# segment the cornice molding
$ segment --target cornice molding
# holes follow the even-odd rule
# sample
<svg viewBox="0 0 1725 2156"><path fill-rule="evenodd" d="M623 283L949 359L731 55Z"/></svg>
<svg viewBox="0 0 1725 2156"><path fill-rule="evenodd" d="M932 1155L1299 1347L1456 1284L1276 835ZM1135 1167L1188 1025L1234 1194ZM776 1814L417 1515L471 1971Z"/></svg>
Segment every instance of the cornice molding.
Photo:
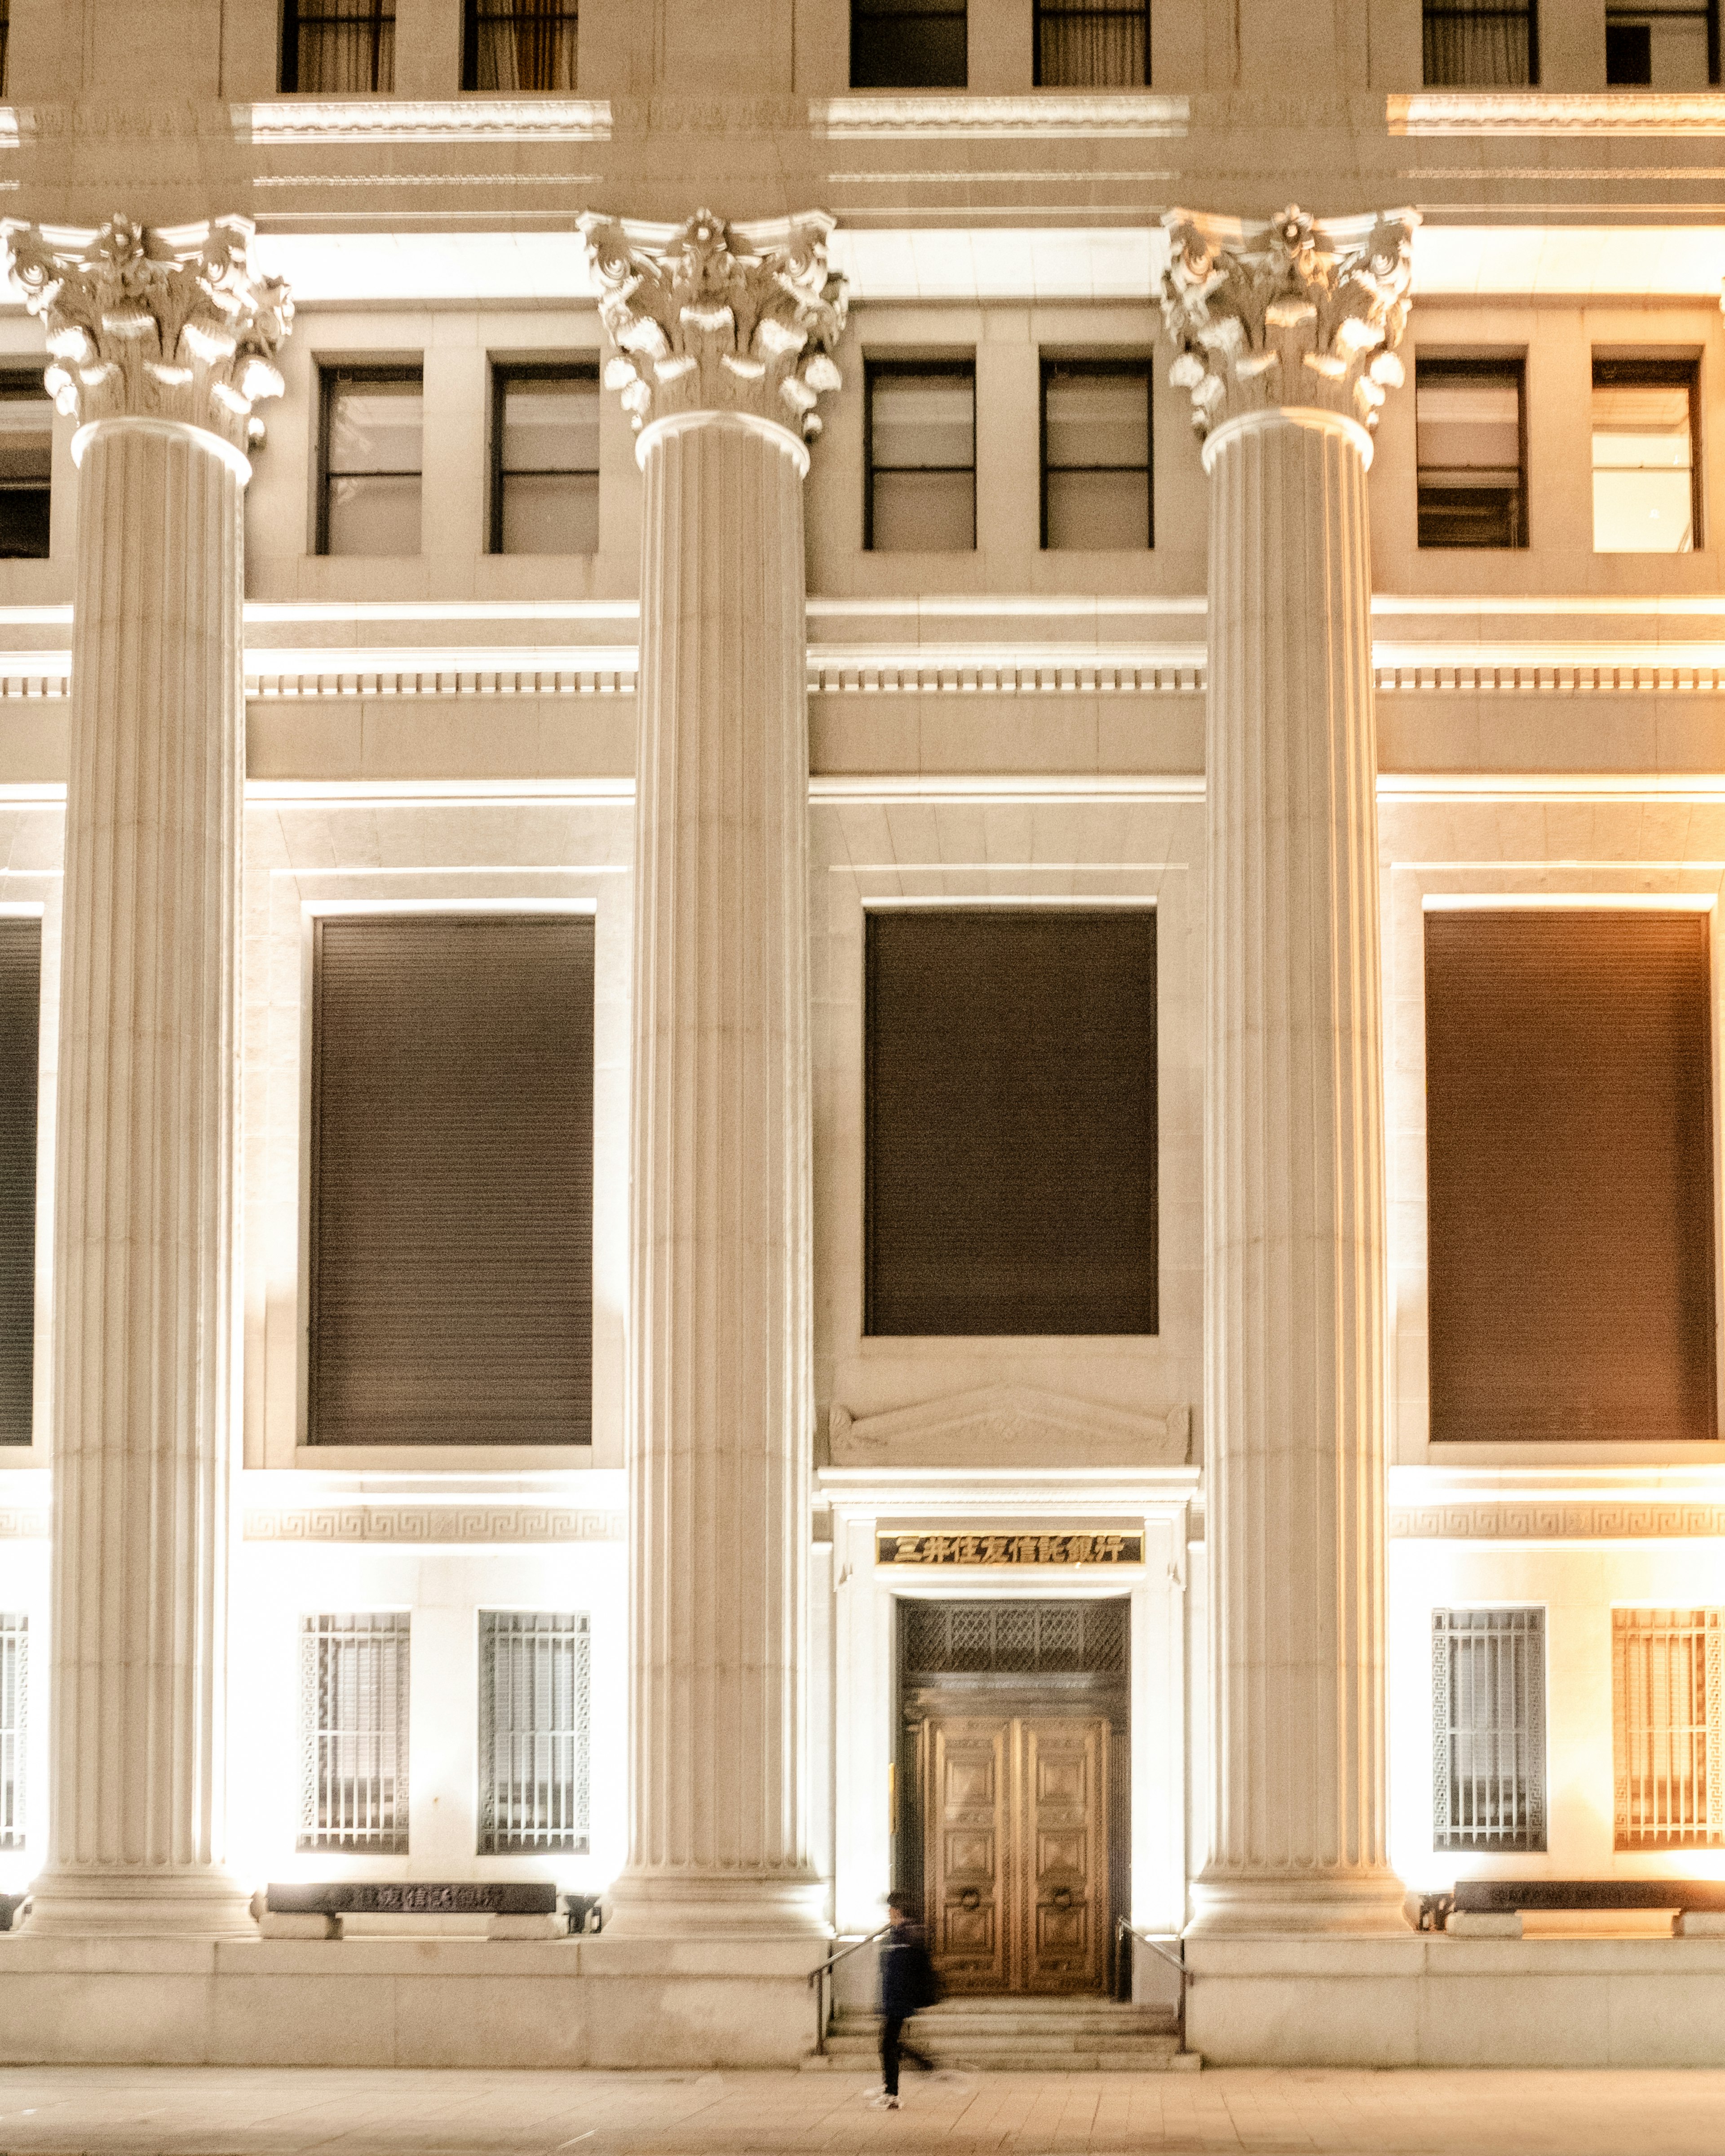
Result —
<svg viewBox="0 0 1725 2156"><path fill-rule="evenodd" d="M1725 1505L1599 1502L1552 1503L1507 1501L1389 1508L1387 1529L1391 1538L1543 1541L1725 1537Z"/></svg>
<svg viewBox="0 0 1725 2156"><path fill-rule="evenodd" d="M1386 130L1390 136L1456 136L1638 137L1725 135L1725 93L1658 93L1622 90L1602 94L1457 90L1389 95L1386 100Z"/></svg>
<svg viewBox="0 0 1725 2156"><path fill-rule="evenodd" d="M243 1534L247 1541L320 1544L376 1542L402 1544L618 1542L626 1535L626 1516L619 1512L528 1504L427 1505L400 1503L317 1506L301 1508L245 1508Z"/></svg>
<svg viewBox="0 0 1725 2156"><path fill-rule="evenodd" d="M1180 1405L1158 1417L1025 1386L1002 1385L962 1393L890 1412L855 1418L840 1404L831 1407L829 1423L829 1459L834 1467L991 1467L1004 1471L1056 1464L1070 1467L1181 1466L1189 1459L1191 1409Z"/></svg>
<svg viewBox="0 0 1725 2156"><path fill-rule="evenodd" d="M1165 326L1178 352L1168 379L1192 393L1194 424L1201 437L1231 421L1287 408L1319 410L1371 429L1389 388L1405 379L1395 348L1405 327L1412 273L1413 234L1420 220L1411 209L1322 223L1293 204L1260 224L1173 209L1164 215L1172 255L1159 293Z"/></svg>
<svg viewBox="0 0 1725 2156"><path fill-rule="evenodd" d="M857 94L810 101L808 122L815 135L838 140L937 139L1013 139L1019 141L1083 137L1164 138L1184 136L1191 117L1189 99L1150 91L1086 95L1055 91L1013 96L977 96L937 92Z"/></svg>
<svg viewBox="0 0 1725 2156"><path fill-rule="evenodd" d="M607 142L612 138L612 113L608 101L583 99L521 99L475 96L472 100L347 100L294 99L233 105L230 108L234 139L258 146L304 146L397 142L568 143Z"/></svg>

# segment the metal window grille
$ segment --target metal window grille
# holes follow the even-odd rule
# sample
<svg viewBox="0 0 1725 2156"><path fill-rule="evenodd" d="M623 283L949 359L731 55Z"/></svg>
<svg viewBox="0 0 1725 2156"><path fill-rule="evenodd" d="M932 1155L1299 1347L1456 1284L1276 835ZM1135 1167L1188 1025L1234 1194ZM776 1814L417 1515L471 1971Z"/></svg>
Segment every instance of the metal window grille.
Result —
<svg viewBox="0 0 1725 2156"><path fill-rule="evenodd" d="M589 1847L589 1620L583 1614L481 1610L480 1743L481 1780L478 1848L480 1854L556 1850L585 1854Z"/></svg>
<svg viewBox="0 0 1725 2156"><path fill-rule="evenodd" d="M1441 1850L1543 1850L1546 1847L1544 1610L1531 1607L1508 1609L1443 1609L1433 1612L1434 1744L1434 1847Z"/></svg>
<svg viewBox="0 0 1725 2156"><path fill-rule="evenodd" d="M1615 1847L1619 1850L1725 1846L1725 1804L1722 1804L1721 1747L1722 1610L1617 1609L1613 1610L1613 1675Z"/></svg>
<svg viewBox="0 0 1725 2156"><path fill-rule="evenodd" d="M905 1667L910 1676L986 1673L1037 1675L1060 1673L1125 1674L1127 1659L1127 1604L1111 1601L910 1602L906 1604Z"/></svg>
<svg viewBox="0 0 1725 2156"><path fill-rule="evenodd" d="M28 1673L28 1617L0 1612L0 1849L19 1849L25 1842L26 1692Z"/></svg>
<svg viewBox="0 0 1725 2156"><path fill-rule="evenodd" d="M309 1615L302 1620L301 1670L302 1784L300 1849L404 1853L408 1848L408 1724L409 1615L403 1611Z"/></svg>

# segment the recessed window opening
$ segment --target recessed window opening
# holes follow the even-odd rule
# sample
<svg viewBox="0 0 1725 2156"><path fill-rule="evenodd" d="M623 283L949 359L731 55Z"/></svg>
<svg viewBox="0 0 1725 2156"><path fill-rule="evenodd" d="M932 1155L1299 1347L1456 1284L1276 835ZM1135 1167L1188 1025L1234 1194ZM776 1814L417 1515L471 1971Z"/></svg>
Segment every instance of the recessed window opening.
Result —
<svg viewBox="0 0 1725 2156"><path fill-rule="evenodd" d="M0 1446L28 1446L33 1442L35 1306L41 924L39 917L0 916Z"/></svg>
<svg viewBox="0 0 1725 2156"><path fill-rule="evenodd" d="M1598 552L1688 552L1700 544L1701 511L1697 439L1699 369L1694 360L1594 360L1592 394L1594 545Z"/></svg>
<svg viewBox="0 0 1725 2156"><path fill-rule="evenodd" d="M883 361L865 362L865 548L874 552L972 552L976 547L974 364L969 361Z"/></svg>
<svg viewBox="0 0 1725 2156"><path fill-rule="evenodd" d="M50 549L50 511L54 406L44 386L41 368L0 373L0 559L48 558Z"/></svg>
<svg viewBox="0 0 1725 2156"><path fill-rule="evenodd" d="M9 95L9 28L10 0L0 0L0 99Z"/></svg>
<svg viewBox="0 0 1725 2156"><path fill-rule="evenodd" d="M411 557L420 552L423 473L423 373L417 365L324 367L321 377L321 472L317 549L321 555L368 557Z"/></svg>
<svg viewBox="0 0 1725 2156"><path fill-rule="evenodd" d="M469 91L551 95L573 93L576 88L578 17L576 0L465 0L463 89Z"/></svg>
<svg viewBox="0 0 1725 2156"><path fill-rule="evenodd" d="M305 92L332 96L392 93L394 86L395 0L284 0L280 88L285 92Z"/></svg>
<svg viewBox="0 0 1725 2156"><path fill-rule="evenodd" d="M855 89L963 89L968 84L968 28L966 0L851 0L850 83Z"/></svg>
<svg viewBox="0 0 1725 2156"><path fill-rule="evenodd" d="M1495 360L1421 357L1415 362L1415 403L1419 544L1421 547L1519 548L1527 547L1524 362L1521 358Z"/></svg>
<svg viewBox="0 0 1725 2156"><path fill-rule="evenodd" d="M1151 454L1152 371L1148 363L1098 360L1045 361L1041 368L1043 469L1041 543L1045 549L1060 551L1142 550L1154 544Z"/></svg>
<svg viewBox="0 0 1725 2156"><path fill-rule="evenodd" d="M1122 5L1119 0L1035 0L1034 80L1037 87L1086 88L1129 88L1147 86L1151 80L1148 0Z"/></svg>
<svg viewBox="0 0 1725 2156"><path fill-rule="evenodd" d="M301 1620L300 1662L302 1784L298 1846L301 1849L403 1854L408 1848L408 1691L410 1618L407 1613L385 1611L308 1615Z"/></svg>
<svg viewBox="0 0 1725 2156"><path fill-rule="evenodd" d="M585 1853L589 1846L589 1620L583 1614L483 1610L479 1613L480 1684L479 1854L552 1851Z"/></svg>
<svg viewBox="0 0 1725 2156"><path fill-rule="evenodd" d="M554 555L593 554L598 551L599 381L596 365L500 365L494 369L490 552L500 554Z"/></svg>
<svg viewBox="0 0 1725 2156"><path fill-rule="evenodd" d="M1425 0L1423 13L1424 80L1427 86L1491 88L1533 85L1539 80L1537 9L1531 0Z"/></svg>
<svg viewBox="0 0 1725 2156"><path fill-rule="evenodd" d="M1441 1609L1433 1611L1434 1750L1434 1848L1439 1850L1543 1850L1546 1847L1544 1610L1531 1608Z"/></svg>
<svg viewBox="0 0 1725 2156"><path fill-rule="evenodd" d="M26 1720L28 1621L25 1614L0 1612L0 1849L23 1848L26 1839Z"/></svg>
<svg viewBox="0 0 1725 2156"><path fill-rule="evenodd" d="M1651 1850L1725 1846L1725 1803L1721 1748L1722 1612L1716 1609L1617 1609L1612 1612L1615 1848Z"/></svg>
<svg viewBox="0 0 1725 2156"><path fill-rule="evenodd" d="M1640 87L1664 93L1703 90L1719 82L1718 15L1717 0L1701 5L1689 4L1689 0L1651 0L1651 5L1607 7L1605 12L1606 80L1608 86Z"/></svg>

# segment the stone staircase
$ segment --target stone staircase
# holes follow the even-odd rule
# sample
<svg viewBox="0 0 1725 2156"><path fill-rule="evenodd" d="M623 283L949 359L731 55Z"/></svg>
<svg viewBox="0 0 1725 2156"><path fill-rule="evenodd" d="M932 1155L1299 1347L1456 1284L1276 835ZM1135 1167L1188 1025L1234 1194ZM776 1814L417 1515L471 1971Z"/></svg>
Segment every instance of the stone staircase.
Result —
<svg viewBox="0 0 1725 2156"><path fill-rule="evenodd" d="M1160 2072L1199 2070L1203 2061L1198 2054L1182 2051L1171 2015L1096 1997L954 1997L916 2016L909 2033L911 2041L942 2067L978 2071L1065 2072L1075 2071ZM873 2015L845 2009L834 2015L827 2041L826 2064L834 2070L878 2071L878 2023Z"/></svg>

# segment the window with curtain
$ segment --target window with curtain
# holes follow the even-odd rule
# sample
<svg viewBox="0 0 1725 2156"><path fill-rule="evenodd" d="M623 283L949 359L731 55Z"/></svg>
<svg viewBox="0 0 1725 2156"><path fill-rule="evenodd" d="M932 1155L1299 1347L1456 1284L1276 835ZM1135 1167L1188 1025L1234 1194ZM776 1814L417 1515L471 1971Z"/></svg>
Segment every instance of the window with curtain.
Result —
<svg viewBox="0 0 1725 2156"><path fill-rule="evenodd" d="M1415 366L1418 543L1421 547L1521 548L1527 545L1523 362L1421 357Z"/></svg>
<svg viewBox="0 0 1725 2156"><path fill-rule="evenodd" d="M311 93L333 97L391 93L394 86L394 0L284 0L280 87L283 91Z"/></svg>
<svg viewBox="0 0 1725 2156"><path fill-rule="evenodd" d="M1153 544L1151 465L1152 372L1148 363L1097 360L1050 361L1042 362L1042 546L1055 551L1142 550Z"/></svg>
<svg viewBox="0 0 1725 2156"><path fill-rule="evenodd" d="M28 1679L28 1617L24 1614L0 1612L0 1849L18 1849L25 1845L26 1701Z"/></svg>
<svg viewBox="0 0 1725 2156"><path fill-rule="evenodd" d="M1704 90L1719 82L1718 16L1717 0L1699 7L1683 0L1651 0L1651 5L1606 7L1605 16L1606 80L1609 86L1640 87L1664 92Z"/></svg>
<svg viewBox="0 0 1725 2156"><path fill-rule="evenodd" d="M600 392L596 365L498 365L493 373L491 552L501 554L592 554L598 549L598 459Z"/></svg>
<svg viewBox="0 0 1725 2156"><path fill-rule="evenodd" d="M576 90L578 15L576 0L465 0L463 87L471 91L547 95L571 94Z"/></svg>
<svg viewBox="0 0 1725 2156"><path fill-rule="evenodd" d="M1593 369L1592 417L1594 543L1595 552L1686 552L1696 548L1700 526L1699 466L1695 454L1700 373L1697 362L1656 360L1595 360Z"/></svg>
<svg viewBox="0 0 1725 2156"><path fill-rule="evenodd" d="M1122 6L1119 0L1035 0L1034 80L1038 87L1121 89L1146 86L1151 81L1148 0Z"/></svg>
<svg viewBox="0 0 1725 2156"><path fill-rule="evenodd" d="M9 28L10 0L0 0L0 100L10 94L9 72Z"/></svg>
<svg viewBox="0 0 1725 2156"><path fill-rule="evenodd" d="M975 548L975 373L973 362L867 361L865 364L865 548L871 551L969 552Z"/></svg>
<svg viewBox="0 0 1725 2156"><path fill-rule="evenodd" d="M871 1335L1150 1335L1158 1330L1156 918L1152 908L937 907L871 909L865 933L865 1331Z"/></svg>
<svg viewBox="0 0 1725 2156"><path fill-rule="evenodd" d="M546 1851L586 1853L589 1845L589 1622L584 1614L485 1609L479 1613L480 1668L479 1854Z"/></svg>
<svg viewBox="0 0 1725 2156"><path fill-rule="evenodd" d="M0 559L48 558L50 548L51 478L54 406L44 388L41 367L0 374Z"/></svg>
<svg viewBox="0 0 1725 2156"><path fill-rule="evenodd" d="M1722 1612L1716 1609L1615 1609L1612 1611L1615 1848L1649 1850L1725 1846L1725 1799L1722 1799L1721 1719Z"/></svg>
<svg viewBox="0 0 1725 2156"><path fill-rule="evenodd" d="M420 550L423 475L423 377L420 367L370 366L321 370L321 479L317 551L322 555L382 557L417 555Z"/></svg>
<svg viewBox="0 0 1725 2156"><path fill-rule="evenodd" d="M850 86L859 89L963 89L968 84L968 0L851 0Z"/></svg>
<svg viewBox="0 0 1725 2156"><path fill-rule="evenodd" d="M1433 1612L1434 1847L1438 1850L1541 1851L1546 1847L1544 1610L1540 1607L1437 1609Z"/></svg>
<svg viewBox="0 0 1725 2156"><path fill-rule="evenodd" d="M1535 1L1493 0L1425 0L1423 13L1424 79L1427 86L1489 88L1529 86L1538 81L1538 28Z"/></svg>
<svg viewBox="0 0 1725 2156"><path fill-rule="evenodd" d="M405 1611L308 1614L301 1620L300 1717L302 1774L299 1849L404 1854L408 1849L408 1697L410 1617Z"/></svg>
<svg viewBox="0 0 1725 2156"><path fill-rule="evenodd" d="M29 1445L33 1440L35 1306L41 924L38 917L0 916L0 1445Z"/></svg>

